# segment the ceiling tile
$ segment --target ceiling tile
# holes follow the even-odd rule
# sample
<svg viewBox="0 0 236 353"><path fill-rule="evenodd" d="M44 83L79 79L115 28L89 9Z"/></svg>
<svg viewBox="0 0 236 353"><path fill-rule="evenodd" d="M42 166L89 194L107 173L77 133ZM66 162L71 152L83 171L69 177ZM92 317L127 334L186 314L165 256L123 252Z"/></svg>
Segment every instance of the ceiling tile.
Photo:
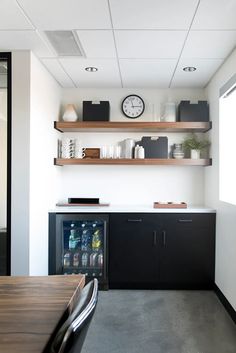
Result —
<svg viewBox="0 0 236 353"><path fill-rule="evenodd" d="M36 27L40 30L55 30L78 29L110 29L111 25L108 4L107 0L69 0L71 1L65 0L42 0L38 1L26 0L18 0L21 5Z"/></svg>
<svg viewBox="0 0 236 353"><path fill-rule="evenodd" d="M178 59L153 60L155 59L136 59L138 60L130 59L120 59L120 65L123 83L123 86L129 88L133 88L137 87L141 88L146 87L153 87L164 88L168 87L170 81L176 64Z"/></svg>
<svg viewBox="0 0 236 353"><path fill-rule="evenodd" d="M115 35L118 54L119 58L175 58L179 57L187 32L185 31L144 31L140 30L130 31L126 31L115 31Z"/></svg>
<svg viewBox="0 0 236 353"><path fill-rule="evenodd" d="M210 80L213 75L217 70L223 62L223 59L188 59L184 58L186 59L181 59L176 70L171 87L205 87ZM192 66L197 68L197 70L193 72L187 72L183 71L183 67Z"/></svg>
<svg viewBox="0 0 236 353"><path fill-rule="evenodd" d="M115 58L116 54L114 42L113 33L111 30L78 30L76 32L79 38L79 40L81 44L87 58Z"/></svg>
<svg viewBox="0 0 236 353"><path fill-rule="evenodd" d="M59 60L65 70L73 80L77 87L87 87L91 88L108 87L121 87L121 83L117 61L113 59L88 59L82 58L78 59L74 58L64 58ZM99 68L97 72L88 72L84 69L91 66Z"/></svg>
<svg viewBox="0 0 236 353"><path fill-rule="evenodd" d="M212 30L210 29L219 30L236 30L236 22L235 18L236 10L236 0L225 0L227 1L219 0L205 0L201 1L192 26L192 29L202 29L202 30L206 29Z"/></svg>
<svg viewBox="0 0 236 353"><path fill-rule="evenodd" d="M1 31L0 34L0 46L1 50L30 50L34 52L37 56L42 57L50 57L55 56L46 44L37 33L36 31L31 31L27 30L29 31Z"/></svg>
<svg viewBox="0 0 236 353"><path fill-rule="evenodd" d="M236 44L236 31L191 31L187 39L182 55L183 58L226 58L231 51L232 51Z"/></svg>
<svg viewBox="0 0 236 353"><path fill-rule="evenodd" d="M19 30L28 29L34 29L20 8L15 0L1 0L0 3L0 30L19 29Z"/></svg>
<svg viewBox="0 0 236 353"><path fill-rule="evenodd" d="M196 0L180 0L176 1L170 0L119 0L110 0L113 23L115 29L188 29L191 23L198 1Z"/></svg>
<svg viewBox="0 0 236 353"><path fill-rule="evenodd" d="M70 78L63 69L62 67L56 58L49 58L47 59L42 59L42 62L48 70L61 86L67 88L76 87Z"/></svg>

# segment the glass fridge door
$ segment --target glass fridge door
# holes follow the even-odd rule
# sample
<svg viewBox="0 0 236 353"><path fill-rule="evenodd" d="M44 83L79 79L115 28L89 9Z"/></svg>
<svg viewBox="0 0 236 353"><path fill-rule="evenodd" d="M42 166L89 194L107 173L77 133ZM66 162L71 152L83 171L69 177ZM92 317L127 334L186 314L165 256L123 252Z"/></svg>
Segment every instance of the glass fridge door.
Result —
<svg viewBox="0 0 236 353"><path fill-rule="evenodd" d="M106 256L106 220L102 219L91 219L91 215L88 220L85 216L83 219L70 218L71 220L66 219L62 221L62 231L63 235L62 244L63 251L62 252L62 266L64 274L76 274L80 273L92 278L94 277L103 279L106 278L106 268L105 264Z"/></svg>

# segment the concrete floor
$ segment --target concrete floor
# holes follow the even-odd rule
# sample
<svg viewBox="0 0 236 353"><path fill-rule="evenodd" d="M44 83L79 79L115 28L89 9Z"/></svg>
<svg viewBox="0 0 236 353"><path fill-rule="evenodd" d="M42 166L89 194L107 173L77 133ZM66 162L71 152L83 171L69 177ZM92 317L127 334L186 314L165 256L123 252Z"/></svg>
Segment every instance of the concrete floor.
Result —
<svg viewBox="0 0 236 353"><path fill-rule="evenodd" d="M202 291L132 290L111 290L99 292L99 302L84 345L82 353L236 353L236 327L213 291Z"/></svg>

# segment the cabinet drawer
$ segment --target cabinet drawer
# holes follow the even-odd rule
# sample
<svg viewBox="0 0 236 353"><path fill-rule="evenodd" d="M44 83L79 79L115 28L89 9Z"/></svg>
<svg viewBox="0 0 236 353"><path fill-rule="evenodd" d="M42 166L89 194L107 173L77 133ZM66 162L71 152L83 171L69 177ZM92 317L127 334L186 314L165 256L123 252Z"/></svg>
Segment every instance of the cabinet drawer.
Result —
<svg viewBox="0 0 236 353"><path fill-rule="evenodd" d="M159 223L160 223L160 216L158 215L149 214L135 213L122 213L120 214L111 214L110 217L110 226L113 227L119 226L132 228L133 227L144 227L147 225L149 226L153 224L153 229L155 229L155 225Z"/></svg>
<svg viewBox="0 0 236 353"><path fill-rule="evenodd" d="M213 212L212 214L208 213L199 214L193 213L183 213L173 214L167 213L169 214L163 214L162 217L162 221L164 228L166 223L169 225L179 227L185 227L203 228L214 228L215 220L215 215Z"/></svg>

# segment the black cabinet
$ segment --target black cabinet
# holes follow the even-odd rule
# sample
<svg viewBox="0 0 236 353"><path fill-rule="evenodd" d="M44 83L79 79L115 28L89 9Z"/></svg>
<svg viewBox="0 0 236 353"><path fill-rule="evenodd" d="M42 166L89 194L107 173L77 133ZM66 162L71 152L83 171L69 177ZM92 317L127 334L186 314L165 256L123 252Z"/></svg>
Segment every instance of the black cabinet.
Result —
<svg viewBox="0 0 236 353"><path fill-rule="evenodd" d="M163 214L162 217L161 245L160 249L161 267L159 280L163 287L168 287L181 288L185 286L204 287L210 287L214 282L215 260L215 214Z"/></svg>
<svg viewBox="0 0 236 353"><path fill-rule="evenodd" d="M160 230L160 226L158 220L158 216L154 217L149 214L110 214L109 259L109 279L110 287L123 288L140 286L144 288L155 284L159 275L159 255L157 251L157 237Z"/></svg>
<svg viewBox="0 0 236 353"><path fill-rule="evenodd" d="M114 214L110 215L109 256L109 284L111 288L210 288L214 282L215 256L215 213L196 214L184 213L175 214L167 213L139 214Z"/></svg>

